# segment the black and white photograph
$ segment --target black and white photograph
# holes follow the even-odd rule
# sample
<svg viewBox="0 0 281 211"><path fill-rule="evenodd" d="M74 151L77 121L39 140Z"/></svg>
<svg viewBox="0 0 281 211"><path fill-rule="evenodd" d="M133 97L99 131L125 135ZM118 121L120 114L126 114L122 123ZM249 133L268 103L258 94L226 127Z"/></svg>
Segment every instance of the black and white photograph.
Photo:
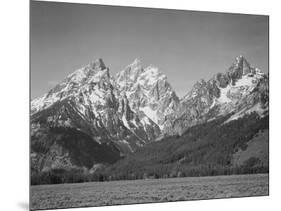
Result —
<svg viewBox="0 0 281 211"><path fill-rule="evenodd" d="M30 1L30 155L30 210L39 210L120 205L263 196L269 196L269 15L261 15L153 8L36 1Z"/></svg>

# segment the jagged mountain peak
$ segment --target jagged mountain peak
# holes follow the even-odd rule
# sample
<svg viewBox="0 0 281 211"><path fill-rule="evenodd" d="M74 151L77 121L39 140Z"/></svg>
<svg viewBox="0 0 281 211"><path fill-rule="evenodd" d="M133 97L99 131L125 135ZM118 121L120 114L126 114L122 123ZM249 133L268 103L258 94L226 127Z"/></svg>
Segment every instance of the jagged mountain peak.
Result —
<svg viewBox="0 0 281 211"><path fill-rule="evenodd" d="M165 75L154 65L143 66L141 59L136 59L114 77L110 76L109 69L101 58L94 61L72 73L42 97L31 101L32 127L33 138L32 142L37 143L37 138L43 130L42 138L48 135L50 128L65 129L73 129L79 139L81 133L87 136L89 143L93 142L98 146L114 146L114 150L110 148L113 154L124 153L130 153L152 141L159 140L162 135L170 135L182 132L191 126L209 121L227 115L231 115L227 122L254 111L263 116L268 110L268 79L259 69L252 67L243 56L238 56L230 67L223 73L216 74L209 80L202 79L197 82L189 93L180 101ZM59 136L67 134L57 131ZM38 152L38 161L42 160ZM79 149L79 145L73 145ZM98 162L94 159L93 163Z"/></svg>
<svg viewBox="0 0 281 211"><path fill-rule="evenodd" d="M118 84L122 86L126 86L128 81L130 83L131 83L135 82L141 73L143 72L143 68L139 59L135 59L132 63L125 67L124 69L117 73L115 78Z"/></svg>
<svg viewBox="0 0 281 211"><path fill-rule="evenodd" d="M122 93L116 85L116 80L110 76L109 69L105 64L101 58L75 71L64 79L61 83L56 86L43 96L31 102L32 116L37 118L33 118L36 127L47 127L51 125L54 127L60 126L69 127L74 127L84 131L98 142L102 140L106 142L113 142L119 147L121 152L132 152L138 147L156 138L160 132L159 127L151 120L145 114L133 111L130 107L127 93ZM38 121L48 122L48 125L37 125Z"/></svg>
<svg viewBox="0 0 281 211"><path fill-rule="evenodd" d="M83 85L88 84L92 82L97 82L103 78L107 78L109 81L110 76L109 69L105 64L102 58L99 58L99 59L92 61L88 64L87 65L80 68L69 75L67 77L64 81L65 82L73 82L80 83L80 85Z"/></svg>
<svg viewBox="0 0 281 211"><path fill-rule="evenodd" d="M241 76L252 72L253 69L249 63L244 56L241 55L237 57L236 58L232 65L230 66L229 71L231 74L235 74L239 77L241 77Z"/></svg>
<svg viewBox="0 0 281 211"><path fill-rule="evenodd" d="M240 55L238 56L234 59L238 62L242 60L246 60L246 58L242 55Z"/></svg>
<svg viewBox="0 0 281 211"><path fill-rule="evenodd" d="M102 58L100 58L90 63L91 68L94 69L101 69L102 70L106 68L105 64Z"/></svg>
<svg viewBox="0 0 281 211"><path fill-rule="evenodd" d="M213 77L206 81L202 79L196 82L193 86L191 90L183 99L185 99L196 96L196 92L202 92L202 89L209 89L207 90L213 89L214 92L216 92L215 96L217 96L219 91L215 89L222 89L227 87L228 85L235 86L238 81L242 82L241 84L237 84L237 86L241 86L245 85L250 86L255 86L257 80L258 80L265 76L265 75L262 71L255 67L251 66L244 56L240 55L239 55L228 69L223 73L216 73Z"/></svg>
<svg viewBox="0 0 281 211"><path fill-rule="evenodd" d="M148 76L149 77L158 77L157 79L162 76L163 78L160 79L167 79L166 75L162 72L159 69L159 68L151 64L152 65L147 66L144 70L144 73L143 74Z"/></svg>
<svg viewBox="0 0 281 211"><path fill-rule="evenodd" d="M262 74L258 69L251 66L250 64L243 55L238 55L234 60L234 61L230 67L223 73L217 73L210 79L206 81L203 79L201 79L194 84L192 88L182 99L182 101L187 101L191 98L195 97L199 95L205 94L208 90L212 90L211 92L213 95L218 96L219 92L218 88L225 88L230 82L234 85L236 81L240 80L244 75L250 74L254 75L258 71Z"/></svg>
<svg viewBox="0 0 281 211"><path fill-rule="evenodd" d="M203 79L201 79L195 83L193 87L195 88L199 88L203 85L206 85L206 81Z"/></svg>
<svg viewBox="0 0 281 211"><path fill-rule="evenodd" d="M140 58L135 58L134 60L130 65L132 66L141 65L142 61Z"/></svg>
<svg viewBox="0 0 281 211"><path fill-rule="evenodd" d="M257 68L253 67L243 56L238 56L230 67L223 73L217 73L212 78L207 81L201 80L195 83L191 90L181 100L180 107L176 115L178 120L172 119L178 123L172 127L174 127L172 131L178 130L180 133L185 129L195 124L197 124L222 116L234 113L230 120L241 117L252 112L258 113L261 117L267 114L268 110L268 77L261 71Z"/></svg>
<svg viewBox="0 0 281 211"><path fill-rule="evenodd" d="M125 87L130 87L136 84L140 84L142 86L147 86L155 84L157 81L162 80L166 80L167 78L159 69L159 68L153 65L150 65L146 67L144 67L140 59L135 59L132 63L127 66L121 71L116 75L116 80L119 85L120 85L121 89Z"/></svg>
<svg viewBox="0 0 281 211"><path fill-rule="evenodd" d="M153 65L149 65L144 68L139 59L137 59L116 75L116 82L119 89L121 93L125 93L129 101L129 103L132 109L137 112L141 111L142 112L161 128L163 126L166 116L172 113L176 107L179 102L179 100L171 85L169 83L166 76L159 69L159 68Z"/></svg>
<svg viewBox="0 0 281 211"><path fill-rule="evenodd" d="M132 68L130 69L138 68L142 68L143 64L143 63L142 59L138 58L136 58L129 64L128 64L124 70L127 68Z"/></svg>
<svg viewBox="0 0 281 211"><path fill-rule="evenodd" d="M108 92L112 89L110 78L109 68L105 65L104 61L100 58L76 70L55 86L49 92L42 96L35 99L31 102L31 110L32 114L35 113L52 105L58 101L61 101L67 98L78 99L82 100L83 96L87 95L91 95L91 100L95 100L100 99L101 101L105 101L100 98L104 98L104 96L108 96Z"/></svg>
<svg viewBox="0 0 281 211"><path fill-rule="evenodd" d="M105 72L109 78L109 68L107 67L106 66L103 60L103 59L100 58L91 62L87 65L80 68L69 75L68 75L67 79L76 81L77 82L84 82L91 77L92 77L97 74L102 74L99 72Z"/></svg>
<svg viewBox="0 0 281 211"><path fill-rule="evenodd" d="M236 57L235 58L232 64L233 65L234 65L238 66L244 63L244 62L249 65L249 63L246 58L245 56L241 55L240 55Z"/></svg>
<svg viewBox="0 0 281 211"><path fill-rule="evenodd" d="M232 65L233 66L239 67L242 68L249 68L249 69L253 68L249 62L246 58L245 56L241 55L240 55L236 57ZM244 73L247 74L247 72Z"/></svg>

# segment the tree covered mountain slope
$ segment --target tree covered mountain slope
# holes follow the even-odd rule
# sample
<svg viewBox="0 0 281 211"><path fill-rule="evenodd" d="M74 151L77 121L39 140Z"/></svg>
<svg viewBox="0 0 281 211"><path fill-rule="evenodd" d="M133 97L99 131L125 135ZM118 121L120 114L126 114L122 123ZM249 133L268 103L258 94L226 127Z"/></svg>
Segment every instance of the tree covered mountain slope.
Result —
<svg viewBox="0 0 281 211"><path fill-rule="evenodd" d="M191 127L180 136L179 135L167 137L161 141L148 144L144 147L139 149L134 153L120 160L100 173L108 176L115 177L115 179L122 179L145 178L151 176L155 178L182 176L197 176L242 173L267 172L269 167L268 160L268 116L261 117L256 113L252 113L239 119L224 123L232 114L218 119Z"/></svg>

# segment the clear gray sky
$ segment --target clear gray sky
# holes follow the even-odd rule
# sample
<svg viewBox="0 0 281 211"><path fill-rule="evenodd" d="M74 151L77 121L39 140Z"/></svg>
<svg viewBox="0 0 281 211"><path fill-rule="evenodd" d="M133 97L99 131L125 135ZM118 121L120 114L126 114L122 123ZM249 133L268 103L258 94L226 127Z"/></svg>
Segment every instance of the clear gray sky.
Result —
<svg viewBox="0 0 281 211"><path fill-rule="evenodd" d="M158 66L163 73L167 75L169 81L180 97L190 90L193 84L201 78L208 79L217 72L224 72L231 64L237 55L244 55L250 63L268 73L268 16L263 16L231 14L167 10L126 7L119 7L49 2L31 2L31 99L42 95L76 69L81 67L101 57L110 69L112 76L136 59L140 58L145 66L151 64Z"/></svg>

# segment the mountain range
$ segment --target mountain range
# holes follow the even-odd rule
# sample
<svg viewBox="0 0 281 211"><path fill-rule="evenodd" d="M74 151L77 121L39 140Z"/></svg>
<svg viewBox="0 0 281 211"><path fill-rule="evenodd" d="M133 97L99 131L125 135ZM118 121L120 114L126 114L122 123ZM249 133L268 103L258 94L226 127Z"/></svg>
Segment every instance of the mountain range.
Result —
<svg viewBox="0 0 281 211"><path fill-rule="evenodd" d="M217 135L230 128L237 129L236 123L241 121L253 131L236 130L236 134L242 133L233 139L233 145L227 147L231 162L241 165L247 160L241 158L243 151L237 145L242 138L247 150L255 137L263 136L268 128L261 123L257 124L253 122L267 121L269 109L269 87L268 74L250 65L248 61L242 56L238 56L226 71L216 74L208 80L199 80L183 98L179 98L166 77L158 68L152 65L145 67L138 59L113 76L103 60L99 59L77 70L68 76L43 96L31 100L31 168L34 173L46 172L56 169L70 169L77 168L94 173L101 166L106 166L110 169L106 172L112 172L112 165L121 170L125 166L124 162L133 162L135 167L140 164L149 165L158 159L158 163L168 159L173 163L187 159L187 151L176 158L174 152L167 151L165 155L158 155L157 159L151 155L169 146L169 148L177 146L177 150L183 150L190 147L189 140L198 139L199 135L194 133L199 129L211 131ZM260 154L253 156L261 161L262 165L266 164L266 159L260 159L265 156L266 148L262 148ZM254 146L263 146L268 139L263 141L254 142ZM144 157L150 157L149 161L143 162ZM209 137L209 133L203 137Z"/></svg>

